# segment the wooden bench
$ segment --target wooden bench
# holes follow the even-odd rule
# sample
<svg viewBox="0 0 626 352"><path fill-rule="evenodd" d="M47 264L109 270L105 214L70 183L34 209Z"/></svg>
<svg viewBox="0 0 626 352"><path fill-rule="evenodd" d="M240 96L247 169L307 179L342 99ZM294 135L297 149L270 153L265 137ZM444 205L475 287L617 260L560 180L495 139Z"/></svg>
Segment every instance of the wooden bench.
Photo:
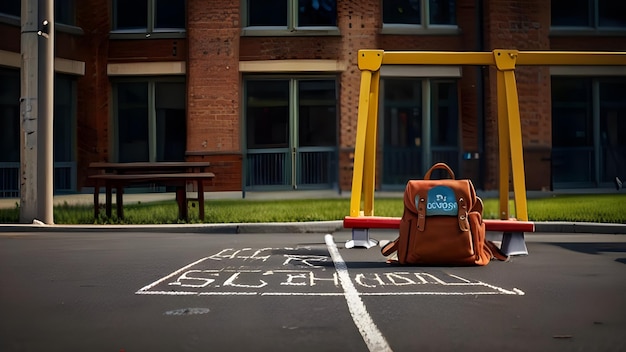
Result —
<svg viewBox="0 0 626 352"><path fill-rule="evenodd" d="M535 224L529 221L484 219L486 231L499 232L503 232L502 239L501 248L504 253L508 255L524 255L528 254L524 239L524 232L535 232ZM345 216L343 223L344 228L352 228L352 240L345 244L347 248L358 246L370 248L377 243L369 238L369 229L399 229L401 218L395 217L361 216L355 217Z"/></svg>
<svg viewBox="0 0 626 352"><path fill-rule="evenodd" d="M124 188L131 184L150 183L158 183L163 185L176 187L176 199L179 210L179 219L188 220L187 196L186 187L188 183L196 183L198 194L199 216L200 220L204 220L204 181L209 180L213 181L215 177L213 173L203 171L211 164L207 162L149 162L115 163L98 162L90 164L90 168L97 169L101 172L88 177L94 181L94 215L97 219L99 212L99 197L100 187L104 185L106 192L106 198L105 205L107 217L111 217L112 209L112 190L116 189L116 202L117 216L122 220L124 216L123 209L123 198Z"/></svg>

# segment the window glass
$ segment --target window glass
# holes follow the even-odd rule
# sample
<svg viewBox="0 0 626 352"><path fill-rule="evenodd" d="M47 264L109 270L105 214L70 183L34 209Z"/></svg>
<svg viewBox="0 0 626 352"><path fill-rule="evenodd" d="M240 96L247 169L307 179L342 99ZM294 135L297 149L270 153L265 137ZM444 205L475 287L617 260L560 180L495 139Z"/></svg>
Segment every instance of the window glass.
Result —
<svg viewBox="0 0 626 352"><path fill-rule="evenodd" d="M626 27L626 1L620 0L621 1L609 0L598 0L598 4L599 24L600 27Z"/></svg>
<svg viewBox="0 0 626 352"><path fill-rule="evenodd" d="M405 184L410 179L423 174L423 164L422 105L422 80L408 79L385 78L383 82L384 86L383 117L382 135L383 141L382 159L383 165L383 183L390 185L398 185Z"/></svg>
<svg viewBox="0 0 626 352"><path fill-rule="evenodd" d="M336 0L298 0L298 26L336 26L337 22L336 4Z"/></svg>
<svg viewBox="0 0 626 352"><path fill-rule="evenodd" d="M54 162L69 162L74 160L73 149L73 127L74 105L74 81L68 76L59 74L55 76L54 89L54 117L53 121L54 127Z"/></svg>
<svg viewBox="0 0 626 352"><path fill-rule="evenodd" d="M149 161L148 98L148 83L144 82L136 82L131 83L119 83L117 86L117 98L118 158L120 162Z"/></svg>
<svg viewBox="0 0 626 352"><path fill-rule="evenodd" d="M155 86L156 133L156 157L157 161L183 161L186 148L186 121L185 98L185 83L165 83L157 82Z"/></svg>
<svg viewBox="0 0 626 352"><path fill-rule="evenodd" d="M589 146L593 144L592 125L591 92L591 83L589 79L583 78L579 79L575 78L553 78L552 83L553 113L553 124L552 128L553 134L553 146L562 147Z"/></svg>
<svg viewBox="0 0 626 352"><path fill-rule="evenodd" d="M114 8L115 11L114 16L114 29L147 29L147 24L148 4L147 0L116 0Z"/></svg>
<svg viewBox="0 0 626 352"><path fill-rule="evenodd" d="M20 17L21 13L21 4L20 0L4 0L0 1L0 13L13 16Z"/></svg>
<svg viewBox="0 0 626 352"><path fill-rule="evenodd" d="M431 142L433 146L458 146L458 105L456 84L451 82L438 82L434 81L431 86Z"/></svg>
<svg viewBox="0 0 626 352"><path fill-rule="evenodd" d="M383 22L391 24L421 24L421 4L420 0L383 0Z"/></svg>
<svg viewBox="0 0 626 352"><path fill-rule="evenodd" d="M622 80L608 80L599 82L600 110L600 142L602 150L602 158L603 164L601 168L602 172L601 177L604 182L612 182L617 175L622 181L626 179L626 100L623 99L626 95L626 83Z"/></svg>
<svg viewBox="0 0 626 352"><path fill-rule="evenodd" d="M299 146L336 146L337 129L336 122L337 110L336 89L334 80L303 80L299 82L299 125Z"/></svg>
<svg viewBox="0 0 626 352"><path fill-rule="evenodd" d="M592 16L593 14L592 7L589 0L551 0L551 26L558 26L585 27L592 26Z"/></svg>
<svg viewBox="0 0 626 352"><path fill-rule="evenodd" d="M288 12L288 0L248 0L248 26L287 26Z"/></svg>
<svg viewBox="0 0 626 352"><path fill-rule="evenodd" d="M156 0L155 21L155 29L164 28L185 28L185 2L180 0Z"/></svg>
<svg viewBox="0 0 626 352"><path fill-rule="evenodd" d="M289 139L289 80L249 80L246 85L247 99L246 109L247 133L247 148L283 148L288 147Z"/></svg>
<svg viewBox="0 0 626 352"><path fill-rule="evenodd" d="M430 24L445 25L452 25L456 24L455 0L430 0L429 5L429 18Z"/></svg>
<svg viewBox="0 0 626 352"><path fill-rule="evenodd" d="M75 16L74 9L75 7L74 0L55 0L54 5L55 3L55 22L67 25L74 26L75 24Z"/></svg>
<svg viewBox="0 0 626 352"><path fill-rule="evenodd" d="M20 94L20 71L16 70L0 68L0 151L0 162L20 162L20 110L19 102Z"/></svg>
<svg viewBox="0 0 626 352"><path fill-rule="evenodd" d="M422 139L421 129L422 125L421 81L417 80L391 79L385 79L384 106L385 125L384 130L384 139L386 145L401 147L420 147Z"/></svg>

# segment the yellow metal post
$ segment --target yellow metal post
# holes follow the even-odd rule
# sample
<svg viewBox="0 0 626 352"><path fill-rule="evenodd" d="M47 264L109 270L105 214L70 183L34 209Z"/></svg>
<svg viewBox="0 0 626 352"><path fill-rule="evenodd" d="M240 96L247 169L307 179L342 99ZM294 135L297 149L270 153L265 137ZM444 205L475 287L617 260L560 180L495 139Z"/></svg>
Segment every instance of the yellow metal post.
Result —
<svg viewBox="0 0 626 352"><path fill-rule="evenodd" d="M528 221L523 154L521 124L520 119L518 97L514 71L518 54L518 50L494 50L493 52L497 68L499 72L498 77L498 104L505 103L505 108L498 107L499 114L506 110L507 121L506 121L510 155L502 155L503 150L500 150L500 161L506 159L510 156L513 180L516 219ZM508 204L508 170L506 171L507 179L500 179L500 206L502 207L504 198L502 193L503 187L502 183L507 183L507 189L506 196ZM504 167L501 163L500 168L500 176L504 175L503 168L509 168L508 161ZM499 115L499 121L502 125L506 117ZM501 207L500 212L503 217L503 210ZM500 97L505 96L504 102ZM504 133L500 131L499 135L502 136ZM500 147L504 143L500 140ZM499 91L504 87L504 91Z"/></svg>
<svg viewBox="0 0 626 352"><path fill-rule="evenodd" d="M365 146L364 183L364 187L363 191L364 201L363 207L365 216L374 216L374 198L375 182L376 162L377 140L378 106L380 71L373 71L371 79L367 131Z"/></svg>
<svg viewBox="0 0 626 352"><path fill-rule="evenodd" d="M509 131L507 109L505 90L504 75L503 71L497 71L496 75L497 79L497 110L499 157L499 218L505 220L509 218L509 190L510 168L510 152Z"/></svg>
<svg viewBox="0 0 626 352"><path fill-rule="evenodd" d="M357 131L355 143L355 147L353 165L353 173L351 197L350 208L350 216L359 216L364 172L365 150L366 136L368 120L368 109L361 108L368 106L370 97L371 71L363 70L361 74L361 78L357 124Z"/></svg>
<svg viewBox="0 0 626 352"><path fill-rule="evenodd" d="M355 144L353 175L350 208L350 216L360 216L361 196L365 185L366 205L370 207L369 215L373 215L373 204L374 182L375 167L377 110L372 113L371 100L375 100L374 104L377 108L379 72L382 62L383 54L383 50L359 50L358 63L359 68L362 72L359 99L357 126L357 134Z"/></svg>
<svg viewBox="0 0 626 352"><path fill-rule="evenodd" d="M515 215L518 220L528 221L527 206L527 200L525 182L525 169L523 157L523 151L521 125L520 119L518 98L514 72L512 71L505 71L504 76L507 102L508 120L510 150L513 184L515 211Z"/></svg>

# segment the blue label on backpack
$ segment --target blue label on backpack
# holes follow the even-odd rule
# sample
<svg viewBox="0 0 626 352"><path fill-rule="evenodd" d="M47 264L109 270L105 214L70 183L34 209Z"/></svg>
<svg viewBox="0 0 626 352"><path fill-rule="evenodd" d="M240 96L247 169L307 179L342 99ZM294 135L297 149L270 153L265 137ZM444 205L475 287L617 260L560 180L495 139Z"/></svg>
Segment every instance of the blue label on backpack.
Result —
<svg viewBox="0 0 626 352"><path fill-rule="evenodd" d="M426 216L442 215L447 216L458 216L458 204L454 193L451 188L444 186L436 186L429 190L426 202Z"/></svg>

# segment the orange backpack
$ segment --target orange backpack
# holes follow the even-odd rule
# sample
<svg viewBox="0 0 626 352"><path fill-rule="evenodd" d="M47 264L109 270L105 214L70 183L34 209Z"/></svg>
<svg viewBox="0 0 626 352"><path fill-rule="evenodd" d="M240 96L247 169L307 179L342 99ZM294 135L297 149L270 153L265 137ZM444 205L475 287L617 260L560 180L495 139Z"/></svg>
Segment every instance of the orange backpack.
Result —
<svg viewBox="0 0 626 352"><path fill-rule="evenodd" d="M485 225L482 220L483 202L476 194L472 181L466 179L456 180L450 167L444 163L437 163L429 169L422 180L412 180L408 182L404 194L404 210L400 225L398 238L381 249L382 255L389 256L397 251L397 260L388 260L402 264L438 265L451 266L487 265L493 257L503 261L508 259L493 242L485 240ZM431 174L436 169L446 170L451 179L431 180Z"/></svg>

